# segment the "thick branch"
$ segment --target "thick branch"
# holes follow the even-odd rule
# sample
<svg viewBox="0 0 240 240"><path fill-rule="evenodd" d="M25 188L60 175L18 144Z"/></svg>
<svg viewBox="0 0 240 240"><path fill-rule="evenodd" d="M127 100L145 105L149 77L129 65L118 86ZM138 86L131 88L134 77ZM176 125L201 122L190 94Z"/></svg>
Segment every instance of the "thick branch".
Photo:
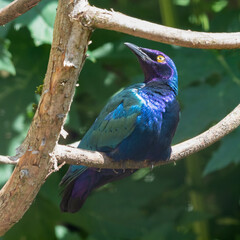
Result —
<svg viewBox="0 0 240 240"><path fill-rule="evenodd" d="M80 24L76 22L72 23L69 19L69 15L77 3L81 3L81 7L85 8L87 1L83 0L68 1L60 0L54 27L54 34L47 72L44 81L43 91L37 111L32 122L26 138L18 151L20 158L18 163L11 177L0 192L0 236L2 235L16 223L20 220L24 213L28 209L52 168L56 165L52 154L59 138L60 133L71 104L79 74L86 56L86 52L91 31L88 29L83 29Z"/></svg>
<svg viewBox="0 0 240 240"><path fill-rule="evenodd" d="M193 138L176 145L172 147L172 152L171 157L169 161L160 161L154 165L156 166L170 163L181 159L199 151L209 146L222 138L238 127L240 124L240 103L236 108L223 119L218 123L212 127L208 130L197 136ZM127 161L123 163L121 162L114 162L108 157L104 154L99 152L88 151L80 149L59 145L55 149L55 156L59 162L63 162L64 161L69 164L81 165L85 165L90 167L105 168L111 168L115 169L126 168L135 169L139 168L148 167L152 165L152 163L148 161L141 162Z"/></svg>
<svg viewBox="0 0 240 240"><path fill-rule="evenodd" d="M3 25L4 25L18 17L25 13L38 4L41 0L15 0L8 5L2 9L0 11L0 26Z"/></svg>
<svg viewBox="0 0 240 240"><path fill-rule="evenodd" d="M84 26L106 29L124 33L134 36L143 38L155 41L164 43L177 45L185 47L208 49L225 49L240 48L240 32L232 33L214 33L198 32L187 30L182 30L157 24L152 23L125 15L118 12L104 10L96 7L88 6L88 8L85 12L80 9L74 12L71 17L76 20L80 21Z"/></svg>
<svg viewBox="0 0 240 240"><path fill-rule="evenodd" d="M209 146L218 141L238 127L240 124L240 103L236 108L223 119L218 123L212 127L208 130L197 136L181 143L173 146L170 160L166 161L160 161L154 165L156 166L171 163L186 157L203 149ZM55 149L54 155L60 163L64 162L68 164L79 165L84 165L89 167L104 168L110 168L114 169L127 168L135 169L147 167L151 167L152 163L147 161L141 162L127 161L123 163L119 162L115 162L110 158L103 153L95 151L90 151L76 148L76 146L69 146L57 145ZM0 156L0 163L7 164L16 164L16 162L9 157L4 156Z"/></svg>

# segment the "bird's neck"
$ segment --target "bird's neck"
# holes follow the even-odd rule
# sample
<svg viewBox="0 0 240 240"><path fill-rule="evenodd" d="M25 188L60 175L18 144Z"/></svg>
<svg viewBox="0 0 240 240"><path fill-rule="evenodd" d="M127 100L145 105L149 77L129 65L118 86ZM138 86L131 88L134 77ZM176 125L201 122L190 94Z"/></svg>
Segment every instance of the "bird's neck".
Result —
<svg viewBox="0 0 240 240"><path fill-rule="evenodd" d="M151 79L151 81L146 82L146 87L162 90L167 92L171 92L175 95L179 94L178 93L178 83L177 78L175 78L174 76L169 79L161 79L157 78Z"/></svg>

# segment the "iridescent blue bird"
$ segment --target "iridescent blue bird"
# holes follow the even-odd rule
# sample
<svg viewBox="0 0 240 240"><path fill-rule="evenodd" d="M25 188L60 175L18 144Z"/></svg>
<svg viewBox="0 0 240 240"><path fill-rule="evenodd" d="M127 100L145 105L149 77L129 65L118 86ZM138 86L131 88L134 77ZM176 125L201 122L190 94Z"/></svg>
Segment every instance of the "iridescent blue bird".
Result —
<svg viewBox="0 0 240 240"><path fill-rule="evenodd" d="M115 161L122 161L127 160L142 161L147 159L153 162L169 160L171 152L171 143L177 127L179 119L179 105L176 99L178 92L178 77L176 68L174 62L166 55L160 51L139 47L130 43L125 43L137 57L144 73L145 79L143 83L136 84L128 87L112 97L81 141L78 147L83 149L100 151L105 153ZM99 172L98 169L81 166L71 165L68 171L61 181L61 185L64 187L61 205L61 210L65 212L75 212L79 210L92 190L97 188L109 182L131 175L134 172L130 169L122 170L103 169Z"/></svg>

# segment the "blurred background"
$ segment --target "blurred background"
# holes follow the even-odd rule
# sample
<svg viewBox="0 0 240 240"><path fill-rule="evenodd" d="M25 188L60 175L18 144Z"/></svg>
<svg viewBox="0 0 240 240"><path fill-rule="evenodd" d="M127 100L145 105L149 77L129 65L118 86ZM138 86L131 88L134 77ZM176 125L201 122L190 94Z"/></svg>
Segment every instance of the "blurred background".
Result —
<svg viewBox="0 0 240 240"><path fill-rule="evenodd" d="M52 240L143 240L240 240L240 128L220 141L199 153L173 164L151 169L142 169L127 179L109 184L93 192L79 213L75 214L62 214L59 209L60 196L58 184L68 166L63 167L59 172L52 174L43 186L36 199L21 221L14 226L1 240L33 240L37 239ZM143 76L136 58L124 45L126 41L145 47L161 50L173 59L179 72L179 100L182 110L180 123L174 141L176 143L195 136L218 122L238 104L240 99L240 50L197 50L157 43L115 32L103 30L95 30L92 36L92 42L88 52L89 56L80 75L79 85L65 127L69 135L66 140L60 139L61 144L65 144L80 140L95 119L106 102L114 93L127 86L143 80ZM26 134L40 96L36 90L42 84L46 70L52 37L54 20L57 6L57 0L42 0L35 8L0 29L0 154L14 155L16 147L20 145ZM90 3L99 7L119 11L131 16L174 27L199 31L224 32L240 31L240 0L234 0L116 0L91 0ZM0 165L0 187L4 184L10 176L13 167L8 165ZM7 5L10 1L1 0L0 7Z"/></svg>

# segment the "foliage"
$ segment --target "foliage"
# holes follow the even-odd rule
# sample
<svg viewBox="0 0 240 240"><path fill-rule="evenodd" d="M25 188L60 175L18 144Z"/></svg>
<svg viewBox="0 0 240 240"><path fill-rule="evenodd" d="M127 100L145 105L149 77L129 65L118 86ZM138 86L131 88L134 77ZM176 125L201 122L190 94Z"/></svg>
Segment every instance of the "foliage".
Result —
<svg viewBox="0 0 240 240"><path fill-rule="evenodd" d="M152 171L145 169L140 170L130 178L105 186L93 193L78 214L61 214L58 205L60 201L58 184L66 168L51 176L43 186L36 200L21 221L16 224L1 240L16 239L46 239L89 240L126 239L142 240L183 239L189 240L226 239L240 240L239 171L240 131L237 130L213 146L180 162L176 166L170 165L157 168ZM65 129L69 132L68 142L73 142L80 139L92 123L110 96L125 86L141 81L143 76L135 58L123 44L125 42L132 42L138 45L162 50L174 59L179 72L179 98L182 108L181 120L175 139L175 143L190 138L213 125L227 114L239 103L240 77L240 65L239 50L210 51L189 49L157 43L106 30L96 30L92 37L93 43L89 49L89 57L84 67ZM0 121L2 125L1 131L0 154L14 154L15 149L24 138L34 113L32 106L38 102L40 96L34 92L42 83L47 65L57 1L42 0L40 4L27 13L0 29ZM164 1L124 0L92 1L92 4L105 8L111 8L139 18L159 23L176 24L181 28L196 30L225 31L239 31L239 5L238 1L213 0L209 1L189 0L175 0L164 8L175 14L174 20L160 15L160 8ZM12 166L0 166L0 185L4 184L11 174ZM10 1L5 0L0 3L1 8ZM67 142L61 139L62 143Z"/></svg>

